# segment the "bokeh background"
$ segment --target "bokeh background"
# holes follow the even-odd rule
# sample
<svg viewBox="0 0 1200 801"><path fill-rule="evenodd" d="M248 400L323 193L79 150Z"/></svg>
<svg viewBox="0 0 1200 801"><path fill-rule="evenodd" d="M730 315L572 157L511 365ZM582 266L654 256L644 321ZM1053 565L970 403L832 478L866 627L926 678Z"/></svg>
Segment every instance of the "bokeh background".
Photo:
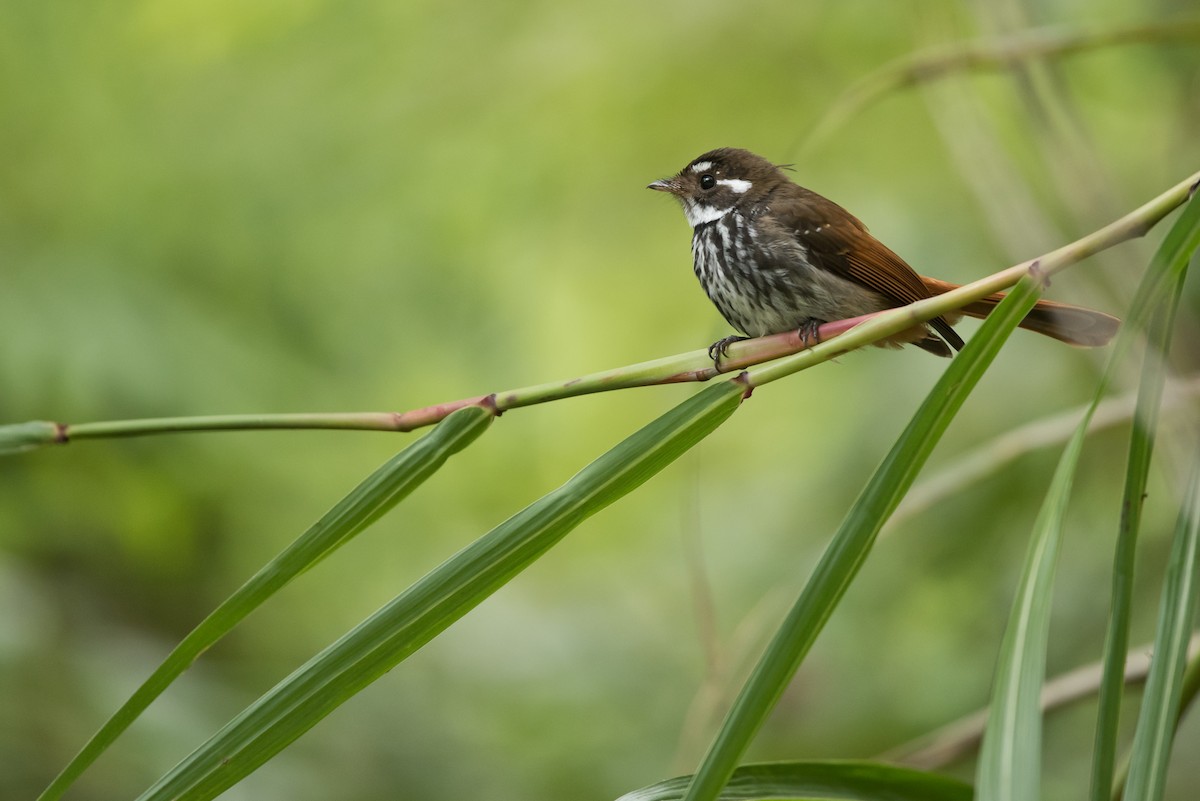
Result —
<svg viewBox="0 0 1200 801"><path fill-rule="evenodd" d="M1115 46L1007 72L957 76L889 93L812 149L805 138L854 82L914 50L1050 24L1091 29L1169 21L1195 7L1183 2L697 2L568 4L538 0L461 3L302 0L38 3L4 0L0 14L0 423L244 412L400 410L696 349L729 332L690 275L689 230L674 203L642 188L712 146L739 145L795 166L794 179L843 203L920 270L964 282L1078 237L1188 176L1200 166L1200 55L1195 40ZM726 426L644 488L585 524L509 586L228 794L233 799L603 799L694 767L732 694L849 504L946 364L914 349L857 353L758 392ZM0 460L0 797L31 798L202 616L412 436L356 433L251 433L85 443ZM751 758L869 757L983 705L1029 528L1057 451L1038 447L896 527L881 542L751 753ZM250 701L449 554L559 483L612 444L695 391L669 386L589 397L509 413L404 505L255 614L184 676L78 785L72 799L131 798ZM1119 425L1095 437L1079 482L1062 559L1049 667L1056 674L1099 657L1126 431ZM1018 332L934 455L930 473L1011 429L1087 400L1102 356ZM1135 642L1149 641L1186 442L1166 436L1148 510ZM1050 295L1120 313L1162 230L1058 277ZM1082 798L1094 712L1085 704L1049 719L1046 786L1053 797ZM1185 300L1176 369L1196 369L1196 281ZM1190 798L1200 770L1186 755L1173 765L1172 798ZM1180 733L1179 754L1200 753L1200 723L1193 716ZM1170 427L1195 416L1195 403L1167 419Z"/></svg>

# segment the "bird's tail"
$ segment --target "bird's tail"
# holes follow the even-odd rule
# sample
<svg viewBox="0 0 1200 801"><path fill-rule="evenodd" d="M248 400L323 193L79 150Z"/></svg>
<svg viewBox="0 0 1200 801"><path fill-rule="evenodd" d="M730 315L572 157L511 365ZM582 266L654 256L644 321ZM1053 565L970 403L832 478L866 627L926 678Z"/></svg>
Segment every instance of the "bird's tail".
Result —
<svg viewBox="0 0 1200 801"><path fill-rule="evenodd" d="M1019 326L1072 345L1084 347L1096 347L1106 345L1118 331L1120 319L1092 309L1040 299ZM1006 296L1002 293L996 293L963 307L960 311L972 317L983 318ZM931 294L936 295L957 289L960 285L922 276L923 281Z"/></svg>

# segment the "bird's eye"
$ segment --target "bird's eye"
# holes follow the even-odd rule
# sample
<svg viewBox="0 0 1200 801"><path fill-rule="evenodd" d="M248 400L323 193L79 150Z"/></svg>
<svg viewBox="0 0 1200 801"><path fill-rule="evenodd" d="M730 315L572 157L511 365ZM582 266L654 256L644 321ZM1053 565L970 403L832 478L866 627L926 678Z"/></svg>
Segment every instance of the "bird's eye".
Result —
<svg viewBox="0 0 1200 801"><path fill-rule="evenodd" d="M700 177L700 185L702 189L707 190L712 189L716 184L716 180L714 176L710 174L706 174Z"/></svg>

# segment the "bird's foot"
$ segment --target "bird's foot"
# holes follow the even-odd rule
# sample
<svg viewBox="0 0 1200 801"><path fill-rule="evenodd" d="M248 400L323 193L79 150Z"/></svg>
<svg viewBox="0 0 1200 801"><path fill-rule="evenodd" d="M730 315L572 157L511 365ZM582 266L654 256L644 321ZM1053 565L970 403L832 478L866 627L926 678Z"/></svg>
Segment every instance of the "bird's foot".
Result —
<svg viewBox="0 0 1200 801"><path fill-rule="evenodd" d="M747 340L747 337L733 335L724 338L713 343L708 349L708 355L713 362L715 367L720 371L721 367L721 359L726 356L728 347L735 342Z"/></svg>
<svg viewBox="0 0 1200 801"><path fill-rule="evenodd" d="M797 335L801 343L805 349L811 348L821 343L822 339L820 333L821 321L814 318L810 318L801 324L797 331Z"/></svg>

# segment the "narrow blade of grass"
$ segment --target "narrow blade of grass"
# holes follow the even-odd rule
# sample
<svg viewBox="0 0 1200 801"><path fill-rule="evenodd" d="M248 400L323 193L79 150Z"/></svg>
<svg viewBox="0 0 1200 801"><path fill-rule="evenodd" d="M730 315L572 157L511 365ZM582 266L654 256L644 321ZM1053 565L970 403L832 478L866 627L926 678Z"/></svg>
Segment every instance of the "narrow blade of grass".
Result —
<svg viewBox="0 0 1200 801"><path fill-rule="evenodd" d="M984 735L977 770L976 788L978 801L1004 801L1039 798L1041 736L1042 732L1040 702L1045 666L1051 609L1053 579L1062 532L1062 524L1089 421L1102 393L1098 391L1096 399L1077 428L1061 457L1035 524L1012 612L1002 641L988 722Z"/></svg>
<svg viewBox="0 0 1200 801"><path fill-rule="evenodd" d="M864 561L882 525L904 495L956 413L998 353L1004 342L1036 301L1039 291L1035 282L1024 278L983 324L974 337L948 367L851 508L800 595L740 693L688 789L686 801L713 801L734 772L737 763L782 693Z"/></svg>
<svg viewBox="0 0 1200 801"><path fill-rule="evenodd" d="M1190 658L1185 668L1182 683L1180 703L1175 723L1177 727L1190 706L1195 700L1200 691L1200 653L1189 645ZM1194 632L1193 641L1198 636Z"/></svg>
<svg viewBox="0 0 1200 801"><path fill-rule="evenodd" d="M39 801L56 800L169 685L190 666L197 657L277 591L359 533L403 499L446 462L449 456L467 446L487 428L494 416L490 410L478 406L459 410L375 471L282 552L274 558L189 633L154 672L90 740L39 797Z"/></svg>
<svg viewBox="0 0 1200 801"><path fill-rule="evenodd" d="M1166 371L1163 357L1169 350L1175 315L1191 258L1200 245L1200 198L1193 197L1160 245L1141 284L1118 342L1118 350L1137 330L1148 330L1148 342L1130 440L1121 515L1114 558L1110 618L1104 648L1105 665L1098 704L1090 796L1091 801L1108 801L1112 796L1121 705L1125 654L1128 648L1136 551L1140 521Z"/></svg>
<svg viewBox="0 0 1200 801"><path fill-rule="evenodd" d="M1117 364L1123 359L1141 325L1152 319L1156 343L1165 348L1188 259L1195 247L1187 248L1192 218L1186 213L1171 231L1143 278L1131 307L1131 311L1091 403L1063 453L1037 519L1009 624L1002 643L992 701L977 770L976 788L980 801L1039 797L1041 733L1040 698L1044 675L1055 565L1062 534L1062 523L1089 422L1106 391ZM1126 504L1126 513L1139 512L1152 435L1135 433L1125 488L1138 494L1136 505ZM1165 375L1152 348L1144 374L1139 402L1156 411ZM1127 628L1119 650L1118 678L1123 679ZM1150 432L1154 415L1147 415Z"/></svg>
<svg viewBox="0 0 1200 801"><path fill-rule="evenodd" d="M885 764L861 761L822 761L818 762L787 762L746 765L737 769L719 796L719 801L790 801L794 799L845 799L849 801L972 801L972 788L963 782L935 774ZM616 801L680 801L692 776L683 776L664 781L623 795Z"/></svg>
<svg viewBox="0 0 1200 801"><path fill-rule="evenodd" d="M1200 458L1194 465L1188 494L1179 517L1162 595L1152 663L1143 698L1130 759L1130 767L1124 795L1126 801L1157 801L1163 797L1168 764L1180 707L1187 650L1197 602L1197 557L1200 550Z"/></svg>
<svg viewBox="0 0 1200 801"><path fill-rule="evenodd" d="M447 560L254 702L144 793L140 801L211 799L233 785L305 732L335 708L409 656L542 555L583 520L637 487L723 423L739 406L746 386L736 379L706 388L626 439L555 490L529 506Z"/></svg>

